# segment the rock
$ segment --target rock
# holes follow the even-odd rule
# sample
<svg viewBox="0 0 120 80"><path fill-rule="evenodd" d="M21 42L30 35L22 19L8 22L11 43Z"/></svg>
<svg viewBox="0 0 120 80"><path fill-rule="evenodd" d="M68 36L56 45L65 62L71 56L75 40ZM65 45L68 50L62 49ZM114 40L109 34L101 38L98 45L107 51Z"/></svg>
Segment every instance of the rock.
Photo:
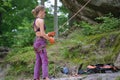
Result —
<svg viewBox="0 0 120 80"><path fill-rule="evenodd" d="M8 52L9 50L9 48L1 46L0 48L0 52Z"/></svg>
<svg viewBox="0 0 120 80"><path fill-rule="evenodd" d="M117 35L110 35L109 42L108 46L112 47L115 43L115 41L117 37Z"/></svg>
<svg viewBox="0 0 120 80"><path fill-rule="evenodd" d="M8 53L9 52L9 48L5 47L0 47L0 58L1 58L5 57Z"/></svg>
<svg viewBox="0 0 120 80"><path fill-rule="evenodd" d="M101 48L105 48L106 47L106 43L107 39L106 38L102 38L99 43L99 47Z"/></svg>
<svg viewBox="0 0 120 80"><path fill-rule="evenodd" d="M61 78L53 79L54 80L83 80L81 79L85 76L81 76L75 77L70 76L68 77Z"/></svg>
<svg viewBox="0 0 120 80"><path fill-rule="evenodd" d="M0 52L0 58L6 57L5 56L9 53L7 52Z"/></svg>
<svg viewBox="0 0 120 80"><path fill-rule="evenodd" d="M87 54L91 51L93 50L94 45L90 44L88 45L81 46L83 47L80 49L80 53Z"/></svg>
<svg viewBox="0 0 120 80"><path fill-rule="evenodd" d="M75 17L75 19L79 21L80 20L84 20L92 24L95 24L95 18L101 16L106 15L104 14L112 13L114 17L120 17L119 13L120 15L120 0L91 0L91 2L89 2L89 4L83 9L82 9L83 10L79 12ZM88 0L70 0L72 1L66 0L61 0L64 5L70 10L70 13L71 11L73 15L80 10L85 4Z"/></svg>
<svg viewBox="0 0 120 80"><path fill-rule="evenodd" d="M93 74L89 75L84 79L81 80L116 80L116 78L120 76L120 75L119 71L118 73L111 73L99 74Z"/></svg>
<svg viewBox="0 0 120 80"><path fill-rule="evenodd" d="M114 64L119 70L120 68L120 52Z"/></svg>

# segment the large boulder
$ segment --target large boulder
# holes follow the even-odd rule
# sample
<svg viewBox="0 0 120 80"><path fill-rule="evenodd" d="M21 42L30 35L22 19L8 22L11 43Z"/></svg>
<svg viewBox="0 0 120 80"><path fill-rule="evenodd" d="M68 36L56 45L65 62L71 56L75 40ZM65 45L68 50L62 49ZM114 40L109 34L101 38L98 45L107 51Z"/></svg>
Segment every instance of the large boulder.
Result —
<svg viewBox="0 0 120 80"><path fill-rule="evenodd" d="M120 17L119 13L120 15L120 0L91 0L88 4L81 12L77 14L76 18L77 20L81 20L81 19L90 22L88 23L93 23L94 24L95 23L94 19L97 17L102 16L106 14L111 13L116 17ZM71 12L74 14L83 7L88 0L61 0L62 2L70 11Z"/></svg>

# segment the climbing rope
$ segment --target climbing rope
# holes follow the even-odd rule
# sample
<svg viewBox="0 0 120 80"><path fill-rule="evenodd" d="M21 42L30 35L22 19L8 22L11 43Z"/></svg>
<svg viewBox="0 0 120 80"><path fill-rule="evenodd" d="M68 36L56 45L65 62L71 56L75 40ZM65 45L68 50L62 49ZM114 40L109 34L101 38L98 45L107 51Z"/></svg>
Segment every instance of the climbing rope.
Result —
<svg viewBox="0 0 120 80"><path fill-rule="evenodd" d="M80 12L86 7L88 3L90 3L91 0L87 1L85 5L78 10L75 14L62 25L59 29L63 27L71 20Z"/></svg>

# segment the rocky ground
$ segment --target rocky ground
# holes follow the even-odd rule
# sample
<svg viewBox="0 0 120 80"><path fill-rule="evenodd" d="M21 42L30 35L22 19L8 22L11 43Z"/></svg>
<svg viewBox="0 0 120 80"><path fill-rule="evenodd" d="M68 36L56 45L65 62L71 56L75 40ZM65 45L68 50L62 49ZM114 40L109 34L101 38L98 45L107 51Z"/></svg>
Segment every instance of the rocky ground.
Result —
<svg viewBox="0 0 120 80"><path fill-rule="evenodd" d="M99 74L101 73L87 75L81 75L77 77L68 77L55 79L51 79L53 80L120 80L120 78L119 79L117 78L120 77L120 74L120 72L115 72L117 73L103 73Z"/></svg>
<svg viewBox="0 0 120 80"><path fill-rule="evenodd" d="M115 72L117 73L100 73L87 75L80 75L76 77L67 76L63 78L50 79L52 80L120 80L120 76L120 72ZM32 79L24 79L27 80L34 80ZM23 78L22 80L24 80ZM118 78L119 78L119 79L118 79Z"/></svg>
<svg viewBox="0 0 120 80"><path fill-rule="evenodd" d="M61 78L52 78L51 80L120 80L120 70L119 72L111 73L101 73L93 74L85 75L81 75L73 77L71 76L65 75ZM0 80L5 80L5 75L7 68L8 70L9 65L8 64L4 70L1 68L0 69ZM34 80L32 78L30 79L26 79L22 77L17 80ZM119 79L118 78L119 76Z"/></svg>
<svg viewBox="0 0 120 80"><path fill-rule="evenodd" d="M104 73L100 74L95 74L87 75L85 79L81 79L84 80L115 80L120 76L120 72L116 72L118 73L106 73L102 74Z"/></svg>

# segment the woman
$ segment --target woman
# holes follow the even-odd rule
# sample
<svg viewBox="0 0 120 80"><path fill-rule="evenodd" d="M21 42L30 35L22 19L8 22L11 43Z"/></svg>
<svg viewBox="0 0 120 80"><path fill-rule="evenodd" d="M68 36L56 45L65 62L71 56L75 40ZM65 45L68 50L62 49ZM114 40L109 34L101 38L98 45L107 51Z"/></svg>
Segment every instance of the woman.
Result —
<svg viewBox="0 0 120 80"><path fill-rule="evenodd" d="M46 12L45 14L45 10L44 6L36 6L38 7L34 7L36 8L32 10L32 12L35 17L34 23L33 26L34 30L36 34L36 38L34 42L34 47L36 54L36 60L34 68L34 80L40 80L39 75L40 71L39 73L40 69L41 66L42 68L42 76L44 80L49 80L48 71L48 61L46 49L45 46L46 48L46 43L47 39L52 45L55 41L53 37L55 34L55 32L51 32L47 34L45 32L46 28L44 24L44 20L45 16Z"/></svg>

